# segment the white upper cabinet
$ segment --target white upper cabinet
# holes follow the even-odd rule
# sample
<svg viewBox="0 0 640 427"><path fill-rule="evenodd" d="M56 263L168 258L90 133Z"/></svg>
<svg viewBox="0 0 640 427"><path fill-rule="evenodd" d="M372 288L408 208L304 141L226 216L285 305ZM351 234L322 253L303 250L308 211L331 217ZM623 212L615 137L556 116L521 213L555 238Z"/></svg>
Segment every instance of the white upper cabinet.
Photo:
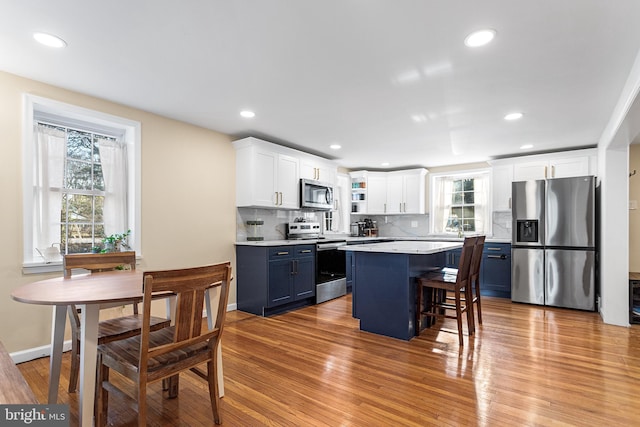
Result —
<svg viewBox="0 0 640 427"><path fill-rule="evenodd" d="M427 170L422 169L388 172L374 172L362 171L352 172L352 212L372 215L377 214L425 214L425 185ZM366 192L362 188L362 181L365 182ZM366 206L362 202L362 198L366 198Z"/></svg>
<svg viewBox="0 0 640 427"><path fill-rule="evenodd" d="M332 163L316 156L305 156L300 157L300 178L315 180L330 184L335 185L337 174L337 167Z"/></svg>
<svg viewBox="0 0 640 427"><path fill-rule="evenodd" d="M534 160L529 161L517 162L514 165L514 181L534 180L592 175L596 175L596 153L585 153L586 150L577 150L574 152L555 153L547 155L542 155Z"/></svg>
<svg viewBox="0 0 640 427"><path fill-rule="evenodd" d="M493 211L511 210L511 183L515 181L535 180L592 175L597 175L597 149L583 149L578 150L495 160L489 162L492 167L492 189Z"/></svg>
<svg viewBox="0 0 640 427"><path fill-rule="evenodd" d="M386 214L395 214L399 213L406 214L425 214L425 187L426 169L416 169L403 171L391 172L387 174Z"/></svg>
<svg viewBox="0 0 640 427"><path fill-rule="evenodd" d="M305 153L250 137L233 142L236 153L236 206L241 207L254 207L292 209L300 209L300 178L313 179L334 184L337 173L337 167L330 161Z"/></svg>
<svg viewBox="0 0 640 427"><path fill-rule="evenodd" d="M385 172L368 172L367 177L367 186L368 198L366 213L369 214L384 214L385 212L387 189L387 177Z"/></svg>
<svg viewBox="0 0 640 427"><path fill-rule="evenodd" d="M511 188L513 180L513 173L514 167L511 163L504 165L496 165L492 167L492 189L493 211L503 211L511 209Z"/></svg>

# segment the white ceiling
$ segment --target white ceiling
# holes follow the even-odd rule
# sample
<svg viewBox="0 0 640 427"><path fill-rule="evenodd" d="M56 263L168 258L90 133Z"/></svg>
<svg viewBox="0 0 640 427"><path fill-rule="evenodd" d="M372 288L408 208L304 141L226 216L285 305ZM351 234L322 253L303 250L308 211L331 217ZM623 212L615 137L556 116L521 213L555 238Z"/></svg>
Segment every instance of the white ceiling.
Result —
<svg viewBox="0 0 640 427"><path fill-rule="evenodd" d="M255 136L336 159L341 166L377 169L386 161L391 169L418 165L429 167L473 162L501 156L525 154L520 145L534 144L526 153L595 145L608 121L640 47L640 1L636 0L266 0L138 0L134 1L0 0L0 70L59 86L240 137ZM471 31L484 28L497 29L496 39L487 46L470 50L462 42ZM69 45L57 51L37 44L31 36L35 30L60 35ZM523 120L507 123L502 116L513 111L525 112ZM238 115L242 108L256 111L255 119L243 119ZM333 142L343 146L339 152L328 148ZM413 115L423 116L424 122L414 122Z"/></svg>

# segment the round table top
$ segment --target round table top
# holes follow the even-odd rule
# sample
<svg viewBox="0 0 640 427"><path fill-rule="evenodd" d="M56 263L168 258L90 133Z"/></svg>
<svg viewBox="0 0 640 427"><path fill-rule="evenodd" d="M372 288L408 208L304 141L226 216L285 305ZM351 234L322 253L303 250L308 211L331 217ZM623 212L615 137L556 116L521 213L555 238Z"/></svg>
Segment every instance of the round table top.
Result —
<svg viewBox="0 0 640 427"><path fill-rule="evenodd" d="M142 299L143 293L143 272L138 270L113 271L74 275L68 278L60 277L37 281L19 286L10 294L13 299L20 302L33 304L52 305L92 304L97 303L123 302L135 299Z"/></svg>

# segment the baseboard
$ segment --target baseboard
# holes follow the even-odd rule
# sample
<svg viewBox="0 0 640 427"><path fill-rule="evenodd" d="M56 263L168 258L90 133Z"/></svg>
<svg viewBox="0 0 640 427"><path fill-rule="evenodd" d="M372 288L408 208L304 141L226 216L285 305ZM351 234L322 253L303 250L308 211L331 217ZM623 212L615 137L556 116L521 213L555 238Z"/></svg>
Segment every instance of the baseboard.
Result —
<svg viewBox="0 0 640 427"><path fill-rule="evenodd" d="M40 358L49 356L51 347L50 345L41 346L15 352L9 353L15 364L26 362ZM63 345L63 351L66 352L71 350L71 340L66 340ZM227 311L233 311L237 310L237 303L227 305ZM206 311L202 314L206 317Z"/></svg>
<svg viewBox="0 0 640 427"><path fill-rule="evenodd" d="M48 357L50 355L51 345L45 345L43 346L37 347L10 353L10 355L16 364L25 362L33 360L44 357ZM71 340L69 340L64 342L63 347L63 351L71 351Z"/></svg>

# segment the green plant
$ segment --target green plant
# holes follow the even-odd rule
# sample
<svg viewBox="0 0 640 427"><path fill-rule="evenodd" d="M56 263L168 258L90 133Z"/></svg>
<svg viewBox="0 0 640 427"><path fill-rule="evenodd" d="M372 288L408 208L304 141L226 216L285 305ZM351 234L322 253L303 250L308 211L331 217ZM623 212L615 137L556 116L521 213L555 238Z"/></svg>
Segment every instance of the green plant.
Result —
<svg viewBox="0 0 640 427"><path fill-rule="evenodd" d="M119 246L123 245L127 247L126 241L131 232L130 228L126 233L118 234L113 234L102 239L104 247L101 252L104 253L119 250Z"/></svg>

